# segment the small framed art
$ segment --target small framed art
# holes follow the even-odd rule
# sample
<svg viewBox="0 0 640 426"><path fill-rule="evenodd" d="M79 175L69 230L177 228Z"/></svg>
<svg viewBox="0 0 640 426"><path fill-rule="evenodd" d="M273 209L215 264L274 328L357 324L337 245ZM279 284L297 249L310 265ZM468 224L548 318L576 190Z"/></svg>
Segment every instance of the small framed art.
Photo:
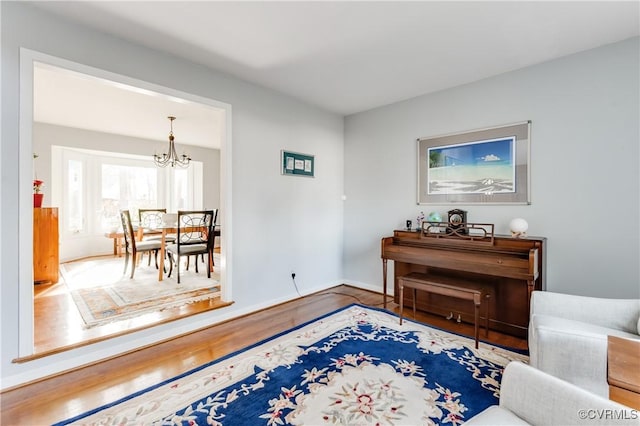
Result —
<svg viewBox="0 0 640 426"><path fill-rule="evenodd" d="M281 167L282 165L281 173L284 175L288 175L310 177L314 177L315 169L315 157L312 155L304 154L285 150L281 150Z"/></svg>

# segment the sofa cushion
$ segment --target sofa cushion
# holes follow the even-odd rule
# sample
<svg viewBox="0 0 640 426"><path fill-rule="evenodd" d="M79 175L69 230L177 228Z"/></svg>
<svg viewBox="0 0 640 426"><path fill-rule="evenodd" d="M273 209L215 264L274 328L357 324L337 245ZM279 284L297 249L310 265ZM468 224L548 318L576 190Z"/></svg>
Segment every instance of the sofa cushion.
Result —
<svg viewBox="0 0 640 426"><path fill-rule="evenodd" d="M499 406L495 405L491 406L472 418L463 424L470 425L480 426L484 425L489 426L530 425L510 411Z"/></svg>
<svg viewBox="0 0 640 426"><path fill-rule="evenodd" d="M600 396L607 397L609 392L607 380L607 336L611 335L638 340L639 335L605 327L548 315L536 315L532 316L529 326L529 333L530 361L531 365L547 373L565 380Z"/></svg>

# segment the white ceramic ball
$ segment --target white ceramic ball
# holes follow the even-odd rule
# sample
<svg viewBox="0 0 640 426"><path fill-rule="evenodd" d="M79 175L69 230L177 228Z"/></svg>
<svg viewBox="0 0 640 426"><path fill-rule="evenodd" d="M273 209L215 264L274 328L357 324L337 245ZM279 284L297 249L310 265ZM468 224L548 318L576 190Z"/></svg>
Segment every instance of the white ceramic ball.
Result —
<svg viewBox="0 0 640 426"><path fill-rule="evenodd" d="M516 218L512 220L511 221L509 225L511 232L515 234L523 234L527 231L528 227L528 225L527 221L521 218Z"/></svg>

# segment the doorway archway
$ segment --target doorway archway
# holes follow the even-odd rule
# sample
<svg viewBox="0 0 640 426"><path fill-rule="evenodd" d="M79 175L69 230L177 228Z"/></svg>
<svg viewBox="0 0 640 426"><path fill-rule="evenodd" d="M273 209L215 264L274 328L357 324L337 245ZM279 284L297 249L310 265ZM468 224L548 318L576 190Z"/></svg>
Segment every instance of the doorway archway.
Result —
<svg viewBox="0 0 640 426"><path fill-rule="evenodd" d="M231 301L231 235L232 231L231 222L231 105L212 99L199 96L76 63L23 48L21 52L20 72L21 76L20 107L20 218L19 230L21 237L19 286L20 324L19 355L26 358L36 356L34 348L33 269L33 231L32 227L33 209L31 192L26 189L33 176L33 134L34 112L34 69L38 66L47 66L93 79L99 80L104 84L128 88L155 98L202 105L220 112L222 117L219 124L220 148L220 222L225 228L221 238L220 269L222 288L222 301Z"/></svg>

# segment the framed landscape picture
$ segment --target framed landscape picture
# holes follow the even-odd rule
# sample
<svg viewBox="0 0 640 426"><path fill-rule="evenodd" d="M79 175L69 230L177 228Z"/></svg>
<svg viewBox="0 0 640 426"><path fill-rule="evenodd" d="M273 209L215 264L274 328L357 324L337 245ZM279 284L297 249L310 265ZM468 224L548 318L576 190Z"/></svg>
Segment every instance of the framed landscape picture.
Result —
<svg viewBox="0 0 640 426"><path fill-rule="evenodd" d="M418 139L418 177L417 188L418 204L477 204L530 204L529 187L530 128L531 121L435 137Z"/></svg>

